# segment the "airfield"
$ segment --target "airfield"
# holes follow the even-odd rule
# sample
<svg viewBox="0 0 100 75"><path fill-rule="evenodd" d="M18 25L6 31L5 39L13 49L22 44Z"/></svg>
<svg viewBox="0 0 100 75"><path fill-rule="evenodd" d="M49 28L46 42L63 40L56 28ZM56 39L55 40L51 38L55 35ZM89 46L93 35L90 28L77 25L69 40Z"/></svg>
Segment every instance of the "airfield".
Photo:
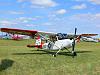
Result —
<svg viewBox="0 0 100 75"><path fill-rule="evenodd" d="M48 52L47 52L40 50L38 52L36 48L27 48L26 45L32 43L34 43L34 40L23 40L19 41L11 40L0 40L0 75L100 75L100 43L88 42L83 42L77 43L75 49L77 53L77 56L73 58L72 57L66 50L60 52L57 57L54 57L50 54L48 53L53 53L52 51Z"/></svg>

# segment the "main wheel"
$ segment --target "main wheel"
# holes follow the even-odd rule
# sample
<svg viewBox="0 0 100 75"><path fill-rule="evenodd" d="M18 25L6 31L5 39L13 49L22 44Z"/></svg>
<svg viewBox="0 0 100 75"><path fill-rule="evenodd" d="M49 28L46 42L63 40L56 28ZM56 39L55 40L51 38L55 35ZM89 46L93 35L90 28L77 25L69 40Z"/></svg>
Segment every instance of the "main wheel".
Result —
<svg viewBox="0 0 100 75"><path fill-rule="evenodd" d="M75 52L72 54L75 56L77 56L77 53Z"/></svg>
<svg viewBox="0 0 100 75"><path fill-rule="evenodd" d="M54 57L56 57L55 53L53 56Z"/></svg>

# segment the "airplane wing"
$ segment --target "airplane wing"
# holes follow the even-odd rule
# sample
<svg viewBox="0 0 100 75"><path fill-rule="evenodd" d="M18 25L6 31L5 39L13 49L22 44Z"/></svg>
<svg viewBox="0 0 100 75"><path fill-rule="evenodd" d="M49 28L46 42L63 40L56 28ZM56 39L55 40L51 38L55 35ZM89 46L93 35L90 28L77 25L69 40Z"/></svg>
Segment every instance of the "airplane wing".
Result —
<svg viewBox="0 0 100 75"><path fill-rule="evenodd" d="M34 38L34 35L38 34L50 36L51 35L55 35L57 33L50 32L46 32L33 30L27 30L19 29L7 28L1 28L0 31L3 32L9 33L12 34L19 34L24 35L33 36Z"/></svg>
<svg viewBox="0 0 100 75"><path fill-rule="evenodd" d="M82 34L80 35L86 37L91 36L95 36L99 34Z"/></svg>
<svg viewBox="0 0 100 75"><path fill-rule="evenodd" d="M79 42L81 37L89 37L99 35L97 34L79 34L81 35L77 35L77 42Z"/></svg>
<svg viewBox="0 0 100 75"><path fill-rule="evenodd" d="M39 34L40 35L49 37L49 36L53 35L57 35L57 33L50 32L46 32L33 30L26 30L20 29L6 28L1 28L0 31L3 32L14 34L18 34L31 36L34 37L34 36ZM76 35L76 37L80 36L95 36L99 34L79 34L81 35ZM74 34L67 34L66 38L69 38L67 39L74 37ZM81 37L79 37L79 38L80 38Z"/></svg>

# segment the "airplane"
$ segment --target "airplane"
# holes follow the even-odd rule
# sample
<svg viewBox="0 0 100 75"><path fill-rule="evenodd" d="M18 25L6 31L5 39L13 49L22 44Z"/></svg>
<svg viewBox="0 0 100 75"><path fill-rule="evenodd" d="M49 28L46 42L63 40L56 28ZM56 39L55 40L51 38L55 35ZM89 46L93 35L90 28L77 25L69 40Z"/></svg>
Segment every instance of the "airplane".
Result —
<svg viewBox="0 0 100 75"><path fill-rule="evenodd" d="M71 54L73 57L78 55L77 54L75 50L75 46L76 42L78 42L80 40L81 36L94 36L98 34L84 34L76 35L77 29L76 27L75 30L74 34L67 34L59 33L47 32L32 30L25 30L19 29L5 28L1 28L0 30L1 32L5 32L13 34L18 34L31 36L33 39L37 39L36 40L35 44L31 44L27 45L27 47L31 47L45 50L49 51L50 50L56 50L54 51L58 50L57 51L54 55L53 53L53 57L56 57L61 50L65 49L71 53ZM69 48L73 48L72 49L70 52L69 50ZM45 41L41 40L44 39L45 39Z"/></svg>
<svg viewBox="0 0 100 75"><path fill-rule="evenodd" d="M6 33L6 34L1 36L2 39L10 39L15 40L19 40L23 39L23 37L18 35Z"/></svg>
<svg viewBox="0 0 100 75"><path fill-rule="evenodd" d="M3 39L10 39L12 38L8 35L6 34L4 35L0 35L0 38Z"/></svg>
<svg viewBox="0 0 100 75"><path fill-rule="evenodd" d="M81 37L82 41L89 42L97 42L95 43L99 42L99 40L91 37L82 37L82 39Z"/></svg>
<svg viewBox="0 0 100 75"><path fill-rule="evenodd" d="M26 35L22 35L14 34L12 35L10 34L12 40L21 40L31 38L27 36Z"/></svg>
<svg viewBox="0 0 100 75"><path fill-rule="evenodd" d="M25 35L21 35L15 34L6 33L3 35L4 34L0 35L1 40L2 39L5 39L16 40L29 39L30 37Z"/></svg>

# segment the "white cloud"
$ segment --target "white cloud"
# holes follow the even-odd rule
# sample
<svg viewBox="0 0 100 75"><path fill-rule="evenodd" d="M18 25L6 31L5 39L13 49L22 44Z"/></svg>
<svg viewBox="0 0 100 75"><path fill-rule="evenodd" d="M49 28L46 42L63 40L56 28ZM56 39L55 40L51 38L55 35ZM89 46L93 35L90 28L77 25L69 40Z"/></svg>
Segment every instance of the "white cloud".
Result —
<svg viewBox="0 0 100 75"><path fill-rule="evenodd" d="M0 20L0 26L6 26L19 25L19 24L24 25L25 23L25 25L32 21L37 20L37 18L29 17L21 17L11 20Z"/></svg>
<svg viewBox="0 0 100 75"><path fill-rule="evenodd" d="M82 0L76 0L74 1L78 1L78 2Z"/></svg>
<svg viewBox="0 0 100 75"><path fill-rule="evenodd" d="M88 26L92 27L90 26L95 27L97 27L95 26L100 25L100 13L93 14L89 13L87 14L80 14L74 15L70 17L70 21L72 21L76 22L81 25Z"/></svg>
<svg viewBox="0 0 100 75"><path fill-rule="evenodd" d="M94 20L100 20L100 13L93 14L89 13L87 14L81 14L73 15L72 18L75 19L79 19L84 20L82 19Z"/></svg>
<svg viewBox="0 0 100 75"><path fill-rule="evenodd" d="M42 23L41 25L50 26L54 25L53 24L49 22L44 22L46 23Z"/></svg>
<svg viewBox="0 0 100 75"><path fill-rule="evenodd" d="M88 0L94 4L100 5L100 0Z"/></svg>
<svg viewBox="0 0 100 75"><path fill-rule="evenodd" d="M96 14L95 14L94 18L100 20L100 13Z"/></svg>
<svg viewBox="0 0 100 75"><path fill-rule="evenodd" d="M7 26L14 25L18 24L17 23L10 21L6 20L2 20L1 22L0 20L0 25Z"/></svg>
<svg viewBox="0 0 100 75"><path fill-rule="evenodd" d="M96 27L100 28L100 25L96 25Z"/></svg>
<svg viewBox="0 0 100 75"><path fill-rule="evenodd" d="M56 3L52 0L31 0L32 4L35 5L43 6L48 7L52 7L57 5L57 3Z"/></svg>
<svg viewBox="0 0 100 75"><path fill-rule="evenodd" d="M57 3L52 0L18 0L18 2L30 2L31 3L33 7L53 7L57 5Z"/></svg>
<svg viewBox="0 0 100 75"><path fill-rule="evenodd" d="M8 13L17 15L22 14L24 14L24 12L16 11L9 11Z"/></svg>
<svg viewBox="0 0 100 75"><path fill-rule="evenodd" d="M27 27L31 27L36 26L38 25L32 24L26 24Z"/></svg>
<svg viewBox="0 0 100 75"><path fill-rule="evenodd" d="M76 5L71 8L73 9L83 9L87 8L86 4L82 4L80 5Z"/></svg>
<svg viewBox="0 0 100 75"><path fill-rule="evenodd" d="M72 1L83 2L91 2L89 3L100 5L100 0L74 0Z"/></svg>
<svg viewBox="0 0 100 75"><path fill-rule="evenodd" d="M37 20L37 18L27 17L20 17L15 19L18 21L24 23L29 23L27 22L32 21Z"/></svg>
<svg viewBox="0 0 100 75"><path fill-rule="evenodd" d="M61 10L56 11L56 14L64 14L68 11L64 9L59 9Z"/></svg>
<svg viewBox="0 0 100 75"><path fill-rule="evenodd" d="M72 1L82 2L86 0L84 0L74 0Z"/></svg>
<svg viewBox="0 0 100 75"><path fill-rule="evenodd" d="M19 2L23 2L28 0L16 0Z"/></svg>

